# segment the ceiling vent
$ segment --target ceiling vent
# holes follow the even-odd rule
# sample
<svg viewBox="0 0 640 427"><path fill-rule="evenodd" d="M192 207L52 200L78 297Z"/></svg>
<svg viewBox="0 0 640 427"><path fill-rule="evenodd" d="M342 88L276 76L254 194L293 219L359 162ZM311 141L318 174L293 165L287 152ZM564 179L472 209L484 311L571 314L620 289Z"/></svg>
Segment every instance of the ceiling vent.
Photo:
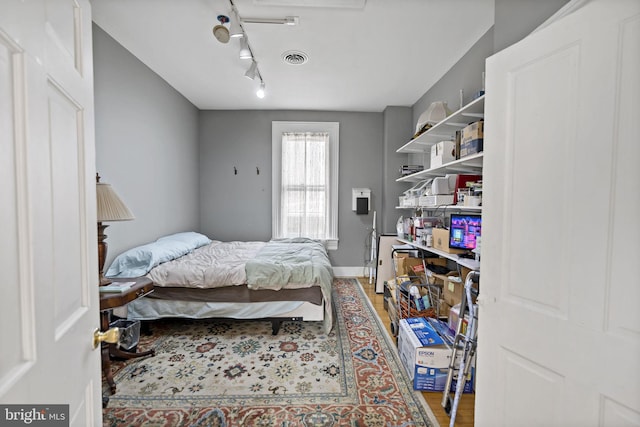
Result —
<svg viewBox="0 0 640 427"><path fill-rule="evenodd" d="M308 56L304 52L298 51L287 51L282 54L282 58L285 63L292 65L302 65L308 61Z"/></svg>

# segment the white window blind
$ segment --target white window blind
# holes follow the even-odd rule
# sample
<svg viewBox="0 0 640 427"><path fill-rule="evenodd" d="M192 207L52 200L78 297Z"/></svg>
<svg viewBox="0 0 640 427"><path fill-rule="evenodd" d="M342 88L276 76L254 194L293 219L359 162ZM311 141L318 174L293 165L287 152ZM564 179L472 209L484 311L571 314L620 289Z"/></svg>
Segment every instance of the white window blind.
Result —
<svg viewBox="0 0 640 427"><path fill-rule="evenodd" d="M338 123L273 122L273 233L274 237L307 237L325 241L329 249L337 249L337 183Z"/></svg>

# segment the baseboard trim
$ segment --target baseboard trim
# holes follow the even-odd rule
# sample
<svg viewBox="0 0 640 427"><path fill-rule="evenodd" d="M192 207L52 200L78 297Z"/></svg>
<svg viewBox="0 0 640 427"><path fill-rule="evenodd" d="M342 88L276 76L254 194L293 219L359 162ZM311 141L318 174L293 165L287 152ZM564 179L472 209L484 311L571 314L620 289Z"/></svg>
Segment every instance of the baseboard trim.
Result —
<svg viewBox="0 0 640 427"><path fill-rule="evenodd" d="M334 276L337 277L369 277L369 271L368 267L357 266L355 267L350 267L332 267Z"/></svg>

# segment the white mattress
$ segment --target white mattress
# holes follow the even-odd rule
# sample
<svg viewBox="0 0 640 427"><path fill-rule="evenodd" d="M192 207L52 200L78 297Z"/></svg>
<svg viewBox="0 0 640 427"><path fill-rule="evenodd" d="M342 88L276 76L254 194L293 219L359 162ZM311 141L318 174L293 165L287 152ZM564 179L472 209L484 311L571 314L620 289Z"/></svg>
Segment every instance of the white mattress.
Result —
<svg viewBox="0 0 640 427"><path fill-rule="evenodd" d="M298 301L257 302L247 303L230 303L187 301L164 300L148 298L142 298L134 301L128 305L128 318L134 320L151 320L170 317L203 318L212 318L219 317L239 319L255 319L273 317L301 317L305 320L316 321L323 320L324 306Z"/></svg>

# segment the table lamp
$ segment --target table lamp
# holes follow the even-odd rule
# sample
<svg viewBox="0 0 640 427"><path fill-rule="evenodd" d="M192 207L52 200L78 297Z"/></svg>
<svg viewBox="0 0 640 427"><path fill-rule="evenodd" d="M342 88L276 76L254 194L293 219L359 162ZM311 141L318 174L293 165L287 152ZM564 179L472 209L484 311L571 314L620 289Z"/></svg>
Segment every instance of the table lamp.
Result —
<svg viewBox="0 0 640 427"><path fill-rule="evenodd" d="M100 286L109 285L112 281L104 277L103 271L106 258L107 250L106 236L103 231L109 226L102 222L134 220L135 217L113 189L110 184L100 183L100 176L96 174L97 217L98 237L98 253Z"/></svg>

